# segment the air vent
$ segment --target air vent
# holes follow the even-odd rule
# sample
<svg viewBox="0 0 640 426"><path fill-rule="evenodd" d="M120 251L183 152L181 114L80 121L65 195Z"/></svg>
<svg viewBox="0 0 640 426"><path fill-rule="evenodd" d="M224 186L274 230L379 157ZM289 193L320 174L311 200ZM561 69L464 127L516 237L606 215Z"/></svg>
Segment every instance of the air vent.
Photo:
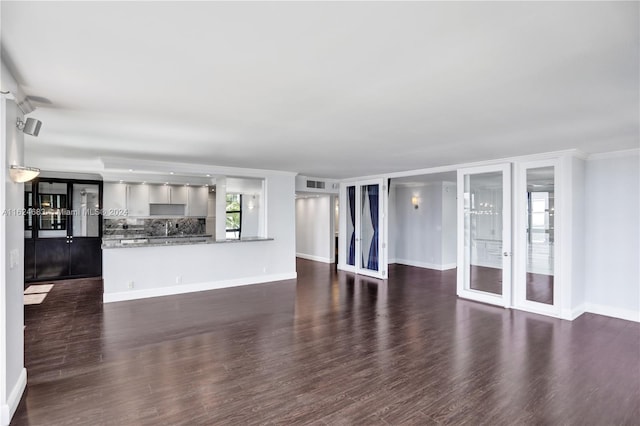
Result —
<svg viewBox="0 0 640 426"><path fill-rule="evenodd" d="M323 181L319 181L307 180L306 183L306 187L308 188L325 189L325 182Z"/></svg>

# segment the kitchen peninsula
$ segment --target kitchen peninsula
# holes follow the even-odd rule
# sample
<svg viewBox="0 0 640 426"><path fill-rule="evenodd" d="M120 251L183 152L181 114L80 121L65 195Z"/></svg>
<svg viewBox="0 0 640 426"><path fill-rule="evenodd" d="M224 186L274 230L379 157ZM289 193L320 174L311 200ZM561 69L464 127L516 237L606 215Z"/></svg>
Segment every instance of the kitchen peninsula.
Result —
<svg viewBox="0 0 640 426"><path fill-rule="evenodd" d="M125 204L115 207L131 211L131 207L138 209L138 216L116 217L105 217L102 249L104 290L104 303L208 290L296 278L295 263L295 177L292 173L266 172L263 178L251 180L259 181L260 192L249 189L251 182L242 188L235 189L236 181L251 179L234 178L216 179L215 224L212 228L210 212L189 217L189 198L179 203L176 212L164 216L154 215L154 203L147 203L148 192L139 182L113 182L114 193L123 194L119 199ZM233 221L230 210L224 203L226 193L242 194L242 231L229 232L229 223ZM160 212L165 214L170 203L163 200ZM104 211L111 208L105 195ZM114 185L127 186L123 191Z"/></svg>

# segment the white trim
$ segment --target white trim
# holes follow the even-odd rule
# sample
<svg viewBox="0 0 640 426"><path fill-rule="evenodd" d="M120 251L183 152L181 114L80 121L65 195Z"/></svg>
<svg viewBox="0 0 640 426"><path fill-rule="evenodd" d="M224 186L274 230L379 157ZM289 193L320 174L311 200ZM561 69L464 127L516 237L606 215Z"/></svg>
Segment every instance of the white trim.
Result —
<svg viewBox="0 0 640 426"><path fill-rule="evenodd" d="M297 272L292 273L288 273L264 275L227 280L179 285L166 287L137 290L123 292L105 293L103 296L103 302L105 303L165 296L212 290L240 286L258 284L270 282L288 280L297 278Z"/></svg>
<svg viewBox="0 0 640 426"><path fill-rule="evenodd" d="M640 322L640 311L637 311L610 306L590 303L586 303L585 311L590 313L626 320L636 322Z"/></svg>
<svg viewBox="0 0 640 426"><path fill-rule="evenodd" d="M296 253L296 257L297 257L308 260L320 262L325 263L335 263L330 258L318 256L310 255L302 253Z"/></svg>
<svg viewBox="0 0 640 426"><path fill-rule="evenodd" d="M456 268L456 263L442 264L436 264L425 262L416 261L407 259L400 259L400 258L388 263L393 263L410 266L429 269L441 271L448 270Z"/></svg>
<svg viewBox="0 0 640 426"><path fill-rule="evenodd" d="M563 150L525 155L489 160L484 160L475 162L452 164L440 166L383 174L346 178L341 182L351 184L356 181L361 180L380 178L388 178L392 179L396 178L438 173L447 172L455 172L459 169L463 168L478 167L494 165L505 163L511 163L525 161L543 160L553 158L558 158L566 156L584 159L588 157L583 151L576 149Z"/></svg>
<svg viewBox="0 0 640 426"><path fill-rule="evenodd" d="M26 388L27 382L27 372L26 368L23 368L20 374L17 382L9 394L7 401L7 404L0 405L0 425L5 426L9 425L10 421L16 410Z"/></svg>
<svg viewBox="0 0 640 426"><path fill-rule="evenodd" d="M632 155L636 155L640 154L640 148L633 148L631 149L623 150L591 154L585 159L588 161L594 160L609 159L614 158L627 157Z"/></svg>
<svg viewBox="0 0 640 426"><path fill-rule="evenodd" d="M586 304L582 304L575 308L571 309L564 308L562 309L561 310L560 318L566 320L573 321L586 312Z"/></svg>
<svg viewBox="0 0 640 426"><path fill-rule="evenodd" d="M457 262L459 266L457 270L457 295L463 298L501 306L507 308L513 306L511 294L512 294L512 244L512 163L501 163L469 168L459 168L457 174ZM506 253L502 258L502 294L496 295L486 292L471 289L466 271L467 259L471 255L465 252L465 202L464 198L465 192L465 176L491 172L502 172L502 180L503 202L502 209L502 250Z"/></svg>

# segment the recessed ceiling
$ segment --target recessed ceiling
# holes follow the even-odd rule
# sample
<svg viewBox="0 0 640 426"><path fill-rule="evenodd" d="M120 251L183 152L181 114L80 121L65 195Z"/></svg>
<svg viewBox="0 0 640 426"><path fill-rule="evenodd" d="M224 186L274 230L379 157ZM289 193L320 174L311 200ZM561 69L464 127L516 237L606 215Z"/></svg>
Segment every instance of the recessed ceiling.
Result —
<svg viewBox="0 0 640 426"><path fill-rule="evenodd" d="M30 115L44 121L39 138L26 136L26 162L35 166L55 158L92 165L99 157L117 157L292 171L310 176L339 178L369 175L574 148L590 153L639 147L639 2L628 2L94 2L1 2L2 58L38 109Z"/></svg>

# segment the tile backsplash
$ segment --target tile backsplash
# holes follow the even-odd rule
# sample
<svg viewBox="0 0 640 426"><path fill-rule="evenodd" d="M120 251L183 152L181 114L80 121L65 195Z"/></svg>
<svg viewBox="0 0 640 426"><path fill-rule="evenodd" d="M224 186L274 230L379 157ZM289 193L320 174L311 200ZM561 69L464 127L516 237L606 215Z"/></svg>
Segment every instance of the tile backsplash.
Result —
<svg viewBox="0 0 640 426"><path fill-rule="evenodd" d="M119 218L117 219L104 219L103 234L106 237L116 235L139 236L157 236L204 235L206 232L206 219L202 218Z"/></svg>

